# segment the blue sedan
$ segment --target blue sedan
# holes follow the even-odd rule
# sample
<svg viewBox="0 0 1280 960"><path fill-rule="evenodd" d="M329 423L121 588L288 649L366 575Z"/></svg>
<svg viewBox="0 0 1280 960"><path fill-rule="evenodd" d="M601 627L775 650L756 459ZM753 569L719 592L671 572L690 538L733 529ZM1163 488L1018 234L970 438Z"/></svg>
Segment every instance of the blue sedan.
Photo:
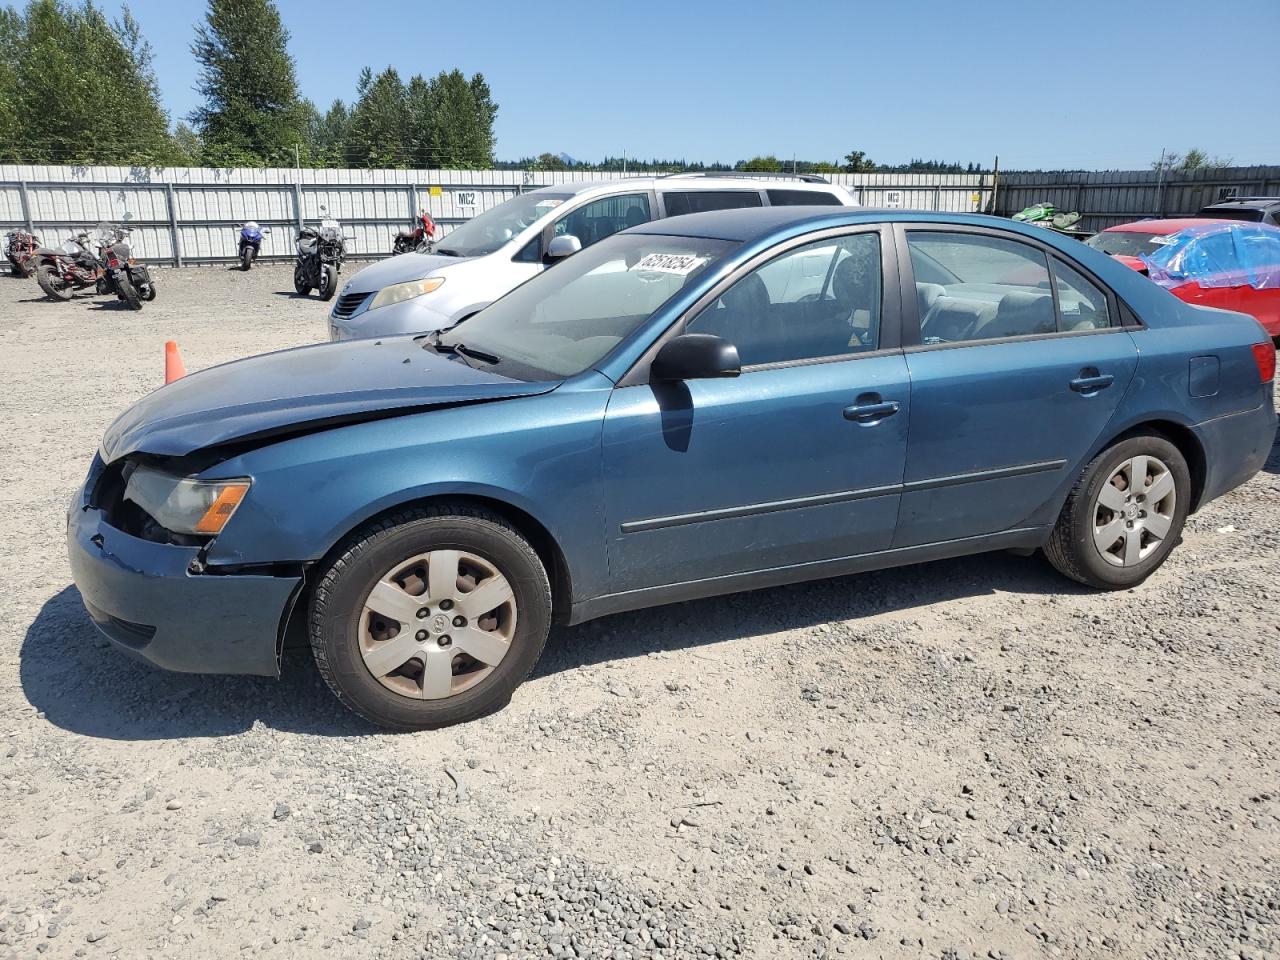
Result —
<svg viewBox="0 0 1280 960"><path fill-rule="evenodd" d="M342 703L387 728L414 729L466 721L504 704L538 661L552 622L575 623L622 610L991 550L1041 551L1065 576L1103 590L1137 586L1169 556L1191 511L1249 479L1262 466L1274 439L1274 345L1252 317L1189 306L1109 257L1049 232L977 216L822 208L746 209L672 218L622 232L578 253L457 326L427 335L310 346L230 363L184 378L146 397L111 425L68 518L72 572L91 618L116 645L159 666L180 671L276 675L286 635L306 634L320 671Z"/></svg>

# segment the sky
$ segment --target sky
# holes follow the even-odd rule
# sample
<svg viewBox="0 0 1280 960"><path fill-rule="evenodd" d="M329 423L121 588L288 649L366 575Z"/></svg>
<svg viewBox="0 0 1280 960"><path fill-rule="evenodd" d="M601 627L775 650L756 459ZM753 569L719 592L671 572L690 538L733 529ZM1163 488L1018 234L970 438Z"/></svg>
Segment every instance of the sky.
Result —
<svg viewBox="0 0 1280 960"><path fill-rule="evenodd" d="M485 74L498 105L496 154L501 160L561 151L583 161L618 155L730 162L761 154L835 161L857 148L879 163L902 163L916 157L990 166L997 154L1002 169L1120 169L1148 167L1165 149L1182 152L1194 146L1240 165L1280 162L1280 0L962 0L808 0L804 3L691 0L618 4L577 0L434 3L381 0L276 0L287 28L301 92L324 109L335 97L351 102L360 68L394 66L403 78L453 69ZM176 121L198 104L190 42L206 6L198 0L129 0L155 52L155 66L166 107ZM117 13L120 0L106 0L105 10Z"/></svg>

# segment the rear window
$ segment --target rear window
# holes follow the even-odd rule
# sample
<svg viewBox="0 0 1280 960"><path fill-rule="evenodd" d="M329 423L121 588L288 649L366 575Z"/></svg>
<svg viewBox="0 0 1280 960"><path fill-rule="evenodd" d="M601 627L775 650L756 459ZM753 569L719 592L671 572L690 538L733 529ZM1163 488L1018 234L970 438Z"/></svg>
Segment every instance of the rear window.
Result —
<svg viewBox="0 0 1280 960"><path fill-rule="evenodd" d="M763 205L759 191L731 190L718 191L704 190L705 191L666 192L662 194L667 216L677 216L687 214L737 208L759 207Z"/></svg>
<svg viewBox="0 0 1280 960"><path fill-rule="evenodd" d="M766 192L772 206L802 205L806 206L829 205L841 205L840 199L832 193L826 191L816 190L771 189Z"/></svg>
<svg viewBox="0 0 1280 960"><path fill-rule="evenodd" d="M1104 232L1092 236L1085 242L1087 246L1109 255L1137 257L1143 255L1150 256L1170 241L1171 236L1133 231Z"/></svg>
<svg viewBox="0 0 1280 960"><path fill-rule="evenodd" d="M1218 219L1225 219L1243 222L1261 222L1264 218L1265 211L1260 208L1232 207L1228 208L1208 207L1199 211L1198 217Z"/></svg>

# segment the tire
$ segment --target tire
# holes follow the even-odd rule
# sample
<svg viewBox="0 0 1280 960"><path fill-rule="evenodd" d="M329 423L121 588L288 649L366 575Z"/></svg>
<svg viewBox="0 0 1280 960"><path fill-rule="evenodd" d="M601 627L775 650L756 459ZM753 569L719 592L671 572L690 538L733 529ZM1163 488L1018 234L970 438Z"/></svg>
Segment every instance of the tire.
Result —
<svg viewBox="0 0 1280 960"><path fill-rule="evenodd" d="M57 301L69 301L73 293L71 286L64 281L58 274L54 264L42 264L37 267L36 275L38 284L49 299Z"/></svg>
<svg viewBox="0 0 1280 960"><path fill-rule="evenodd" d="M550 585L543 564L525 539L501 517L481 509L458 505L408 510L368 525L340 545L317 581L311 597L308 623L310 642L319 671L341 703L376 725L402 731L436 728L475 719L505 705L539 660L550 628L552 608ZM366 608L372 590L381 583L396 600L414 610L422 602L404 590L413 585L426 600L427 616L405 610L401 621ZM489 599L505 595L500 607L474 614L474 623L464 620L466 595L459 584L478 584ZM445 585L452 578L457 605L431 583L433 557L441 557ZM380 679L373 674L404 657L406 645L411 656ZM472 649L499 660L489 665L469 656ZM365 657L384 649L384 660L367 667ZM436 664L431 698L427 698L429 663ZM459 634L456 642L443 630ZM400 649L389 647L402 637ZM442 597L438 607L432 594Z"/></svg>
<svg viewBox="0 0 1280 960"><path fill-rule="evenodd" d="M337 283L337 272L334 267L328 264L323 264L321 269L317 291L320 297L324 301L328 301L332 299L336 291Z"/></svg>
<svg viewBox="0 0 1280 960"><path fill-rule="evenodd" d="M149 280L144 286L142 292L142 297L145 302L152 302L156 299L157 289L154 280Z"/></svg>
<svg viewBox="0 0 1280 960"><path fill-rule="evenodd" d="M129 309L137 311L142 309L142 300L137 290L133 285L130 279L125 274L121 273L117 281L117 288L121 299L125 302Z"/></svg>
<svg viewBox="0 0 1280 960"><path fill-rule="evenodd" d="M293 279L295 290L298 294L303 296L310 295L311 287L305 278L304 267L300 264L295 267Z"/></svg>
<svg viewBox="0 0 1280 960"><path fill-rule="evenodd" d="M254 258L254 247L247 245L241 250L241 267L242 271L249 271L252 265Z"/></svg>
<svg viewBox="0 0 1280 960"><path fill-rule="evenodd" d="M1161 436L1147 435L1126 438L1103 451L1086 467L1068 497L1044 551L1052 565L1065 576L1092 587L1109 590L1125 589L1138 585L1155 571L1178 543L1191 501L1191 481L1187 462L1176 446ZM1135 471L1141 469L1146 479L1131 479ZM1135 458L1145 458L1141 468Z"/></svg>

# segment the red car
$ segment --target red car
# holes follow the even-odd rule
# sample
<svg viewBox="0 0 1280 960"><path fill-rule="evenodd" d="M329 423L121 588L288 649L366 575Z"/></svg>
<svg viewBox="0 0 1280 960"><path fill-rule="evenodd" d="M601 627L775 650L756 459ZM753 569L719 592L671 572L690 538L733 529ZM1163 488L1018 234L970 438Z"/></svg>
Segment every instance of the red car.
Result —
<svg viewBox="0 0 1280 960"><path fill-rule="evenodd" d="M1254 315L1273 338L1280 337L1280 229L1266 224L1197 218L1140 221L1111 227L1085 241L1088 245L1110 255L1152 279L1186 302Z"/></svg>

